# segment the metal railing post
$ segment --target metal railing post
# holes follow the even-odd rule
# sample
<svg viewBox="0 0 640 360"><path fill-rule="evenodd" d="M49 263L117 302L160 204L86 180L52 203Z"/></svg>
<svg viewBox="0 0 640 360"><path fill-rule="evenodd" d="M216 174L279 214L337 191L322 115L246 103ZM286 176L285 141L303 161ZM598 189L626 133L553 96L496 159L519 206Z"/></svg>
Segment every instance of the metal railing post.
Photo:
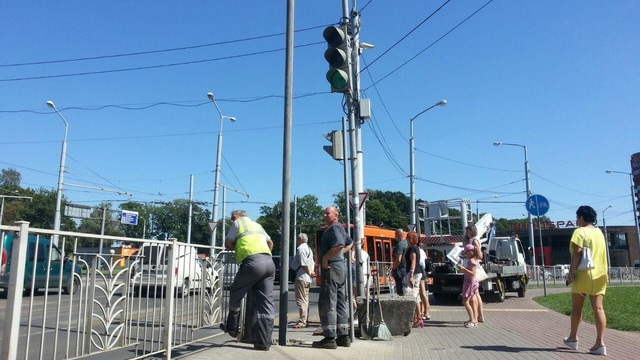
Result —
<svg viewBox="0 0 640 360"><path fill-rule="evenodd" d="M167 263L165 271L167 277L166 290L165 292L167 300L165 304L164 332L163 339L165 351L163 359L170 360L173 342L173 326L174 308L175 298L174 300L175 291L176 277L173 270L177 267L176 256L179 255L178 243L176 237L172 239L172 244L167 255Z"/></svg>
<svg viewBox="0 0 640 360"><path fill-rule="evenodd" d="M15 360L17 355L20 321L26 264L29 222L23 221L19 221L15 223L20 227L19 234L19 238L14 238L12 246L11 266L13 270L11 271L9 279L9 286L6 290L8 293L6 305L6 310L4 332L0 352L0 358L10 360Z"/></svg>

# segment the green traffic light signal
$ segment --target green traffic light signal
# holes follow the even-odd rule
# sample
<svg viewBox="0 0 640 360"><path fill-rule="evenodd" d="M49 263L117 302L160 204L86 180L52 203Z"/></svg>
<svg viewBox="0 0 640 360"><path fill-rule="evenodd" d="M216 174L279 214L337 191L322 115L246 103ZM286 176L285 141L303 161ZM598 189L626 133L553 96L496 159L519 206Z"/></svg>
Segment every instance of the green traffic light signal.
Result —
<svg viewBox="0 0 640 360"><path fill-rule="evenodd" d="M331 92L347 92L350 90L349 61L349 46L348 25L344 24L339 27L330 26L324 29L323 34L324 39L327 41L328 47L324 54L325 59L329 64L330 69L325 76L331 85Z"/></svg>
<svg viewBox="0 0 640 360"><path fill-rule="evenodd" d="M326 75L327 79L333 88L340 90L345 89L348 84L348 75L343 71L339 69L330 69Z"/></svg>

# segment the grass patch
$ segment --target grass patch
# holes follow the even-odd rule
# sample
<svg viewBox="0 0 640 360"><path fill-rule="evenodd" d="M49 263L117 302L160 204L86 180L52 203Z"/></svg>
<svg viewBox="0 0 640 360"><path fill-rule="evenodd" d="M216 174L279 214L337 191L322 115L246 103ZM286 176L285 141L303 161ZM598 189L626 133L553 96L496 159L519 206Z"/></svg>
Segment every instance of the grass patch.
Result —
<svg viewBox="0 0 640 360"><path fill-rule="evenodd" d="M627 286L613 287L609 286L603 301L604 308L607 318L607 328L625 331L640 331L640 308L638 305L638 298L640 295L640 286ZM571 316L571 292L555 294L544 297L535 297L533 300L545 307L565 315ZM590 298L586 297L582 315L584 321L594 324L595 322L589 299Z"/></svg>

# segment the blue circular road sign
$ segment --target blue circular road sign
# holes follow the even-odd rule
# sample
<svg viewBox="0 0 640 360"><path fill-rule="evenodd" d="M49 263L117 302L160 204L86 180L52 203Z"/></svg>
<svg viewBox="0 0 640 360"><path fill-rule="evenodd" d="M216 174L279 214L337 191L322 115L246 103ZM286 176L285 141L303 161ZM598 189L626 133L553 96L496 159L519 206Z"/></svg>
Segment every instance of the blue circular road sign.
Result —
<svg viewBox="0 0 640 360"><path fill-rule="evenodd" d="M547 213L549 209L549 202L544 196L540 195L536 195L534 194L527 198L525 206L527 210L531 215L536 216L541 216Z"/></svg>

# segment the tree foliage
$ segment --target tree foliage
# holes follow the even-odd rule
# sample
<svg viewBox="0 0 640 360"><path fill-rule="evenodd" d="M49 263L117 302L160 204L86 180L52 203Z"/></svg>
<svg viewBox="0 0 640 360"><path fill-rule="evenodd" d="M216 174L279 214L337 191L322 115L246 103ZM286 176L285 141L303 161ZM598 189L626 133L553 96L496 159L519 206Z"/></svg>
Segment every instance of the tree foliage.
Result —
<svg viewBox="0 0 640 360"><path fill-rule="evenodd" d="M309 240L309 247L315 246L315 232L323 223L322 215L323 207L318 204L318 198L312 194L297 198L297 221L298 231L293 230L295 213L293 201L289 204L291 208L290 213L291 218L290 223L291 228L289 232L291 239L287 242L290 246L290 254L292 254L291 247L295 246L293 240L298 233L303 232L307 233ZM279 202L273 206L262 206L260 210L261 215L256 221L261 224L272 239L274 243L273 254L281 254L282 240L281 224L282 214L282 203Z"/></svg>
<svg viewBox="0 0 640 360"><path fill-rule="evenodd" d="M19 187L21 180L21 174L17 170L9 168L10 169L2 169L0 173L0 187L4 188L15 187Z"/></svg>
<svg viewBox="0 0 640 360"><path fill-rule="evenodd" d="M410 203L410 198L401 192L375 190L367 189L368 197L366 203L366 224L378 226L384 228L392 229L401 228L406 229L409 223ZM344 192L334 194L334 202L338 205L341 215L346 214L346 204L344 198Z"/></svg>

